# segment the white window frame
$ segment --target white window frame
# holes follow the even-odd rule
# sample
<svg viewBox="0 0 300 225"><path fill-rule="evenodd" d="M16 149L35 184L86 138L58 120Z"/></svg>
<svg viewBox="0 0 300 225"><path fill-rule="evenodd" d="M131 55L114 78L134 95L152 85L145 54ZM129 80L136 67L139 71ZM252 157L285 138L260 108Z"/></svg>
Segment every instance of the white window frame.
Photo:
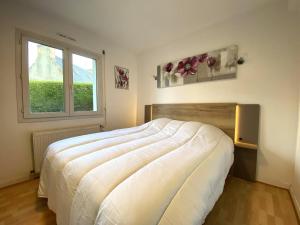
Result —
<svg viewBox="0 0 300 225"><path fill-rule="evenodd" d="M18 122L27 122L42 121L66 119L72 119L90 117L104 117L104 98L103 66L103 58L102 54L98 54L90 51L48 38L29 32L18 29L16 31L16 66L17 88L18 116ZM63 52L63 69L64 93L65 97L64 100L65 112L59 112L31 113L30 110L29 87L28 60L28 43L29 41L42 44L51 47L62 50ZM90 58L96 60L96 75L97 73L96 81L97 111L74 111L73 87L72 54L76 54L81 56Z"/></svg>
<svg viewBox="0 0 300 225"><path fill-rule="evenodd" d="M101 109L101 100L100 102L101 90L98 89L100 88L96 88L96 93L97 97L96 99L97 107L97 111L88 111L90 112L84 111L74 111L74 107L73 88L73 69L72 54L75 54L93 59L96 61L96 71L97 75L96 80L96 87L101 87L101 80L99 74L101 74L101 54L100 56L86 51L76 49L72 49L70 50L69 51L69 78L69 85L71 86L70 103L70 113L72 116L91 115L97 115L99 110L99 106Z"/></svg>

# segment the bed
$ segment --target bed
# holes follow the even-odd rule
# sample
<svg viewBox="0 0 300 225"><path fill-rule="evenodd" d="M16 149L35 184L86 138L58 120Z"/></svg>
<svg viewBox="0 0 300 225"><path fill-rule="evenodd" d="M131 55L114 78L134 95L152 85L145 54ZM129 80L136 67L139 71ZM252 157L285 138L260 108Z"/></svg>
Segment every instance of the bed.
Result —
<svg viewBox="0 0 300 225"><path fill-rule="evenodd" d="M226 121L232 121L231 112L224 115L224 108L215 105L211 113L214 122L220 119L218 115L227 119L217 122L222 128L207 124L205 117L194 121L179 120L172 118L159 118L164 116L161 106L157 112L153 108L151 121L136 127L92 134L67 139L56 142L49 146L43 162L38 193L39 197L48 198L48 207L57 214L57 225L176 225L203 224L207 215L211 210L222 192L227 175L233 162L233 143L231 135L231 128ZM191 111L184 113L187 120ZM206 110L203 110L204 114L210 113ZM226 127L222 127L225 120Z"/></svg>

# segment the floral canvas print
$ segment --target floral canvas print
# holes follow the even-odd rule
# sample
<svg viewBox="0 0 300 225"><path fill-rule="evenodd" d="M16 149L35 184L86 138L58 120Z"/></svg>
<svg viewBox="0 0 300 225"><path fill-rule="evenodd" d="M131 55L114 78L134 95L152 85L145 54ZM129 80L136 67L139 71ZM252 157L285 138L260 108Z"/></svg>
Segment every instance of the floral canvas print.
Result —
<svg viewBox="0 0 300 225"><path fill-rule="evenodd" d="M115 88L124 89L129 89L129 71L128 69L117 66L115 66Z"/></svg>
<svg viewBox="0 0 300 225"><path fill-rule="evenodd" d="M238 48L235 44L226 48L221 49L197 55L189 57L179 60L171 62L166 63L158 66L157 69L158 74L157 83L158 88L170 87L200 82L207 81L223 79L234 78L236 77L237 70Z"/></svg>

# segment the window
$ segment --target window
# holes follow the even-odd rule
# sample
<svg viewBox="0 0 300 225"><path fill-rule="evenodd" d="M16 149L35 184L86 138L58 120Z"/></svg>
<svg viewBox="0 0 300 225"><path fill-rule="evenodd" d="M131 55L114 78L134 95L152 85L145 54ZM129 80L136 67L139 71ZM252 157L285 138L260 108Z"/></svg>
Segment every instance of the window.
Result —
<svg viewBox="0 0 300 225"><path fill-rule="evenodd" d="M76 54L72 54L72 69L73 91L73 98L74 110L75 112L86 111L97 111L97 75L96 60Z"/></svg>
<svg viewBox="0 0 300 225"><path fill-rule="evenodd" d="M84 116L98 116L102 114L102 83L100 71L101 71L101 55L93 53L55 41L39 37L35 35L24 32L19 32L17 53L20 59L19 66L22 68L19 70L20 86L18 104L23 120L28 120L52 118L60 118Z"/></svg>

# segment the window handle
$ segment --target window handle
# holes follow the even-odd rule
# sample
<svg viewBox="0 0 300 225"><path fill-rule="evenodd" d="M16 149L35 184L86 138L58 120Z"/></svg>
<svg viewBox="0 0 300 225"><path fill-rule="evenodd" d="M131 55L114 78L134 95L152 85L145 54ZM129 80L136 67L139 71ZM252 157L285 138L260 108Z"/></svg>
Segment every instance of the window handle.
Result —
<svg viewBox="0 0 300 225"><path fill-rule="evenodd" d="M70 92L73 97L74 94L74 89L72 84L70 84L69 87Z"/></svg>

